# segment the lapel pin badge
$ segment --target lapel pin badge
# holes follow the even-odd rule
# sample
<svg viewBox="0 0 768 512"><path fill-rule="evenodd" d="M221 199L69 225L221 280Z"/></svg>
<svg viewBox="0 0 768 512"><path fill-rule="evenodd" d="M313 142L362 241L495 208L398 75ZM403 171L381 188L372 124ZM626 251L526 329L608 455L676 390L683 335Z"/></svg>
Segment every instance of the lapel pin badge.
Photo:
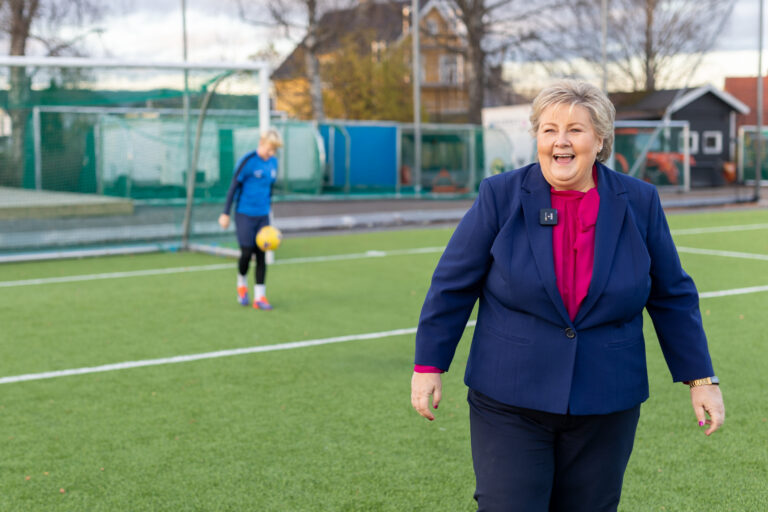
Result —
<svg viewBox="0 0 768 512"><path fill-rule="evenodd" d="M541 225L546 226L553 226L557 224L558 217L557 214L557 210L553 208L544 208L539 210L539 221Z"/></svg>

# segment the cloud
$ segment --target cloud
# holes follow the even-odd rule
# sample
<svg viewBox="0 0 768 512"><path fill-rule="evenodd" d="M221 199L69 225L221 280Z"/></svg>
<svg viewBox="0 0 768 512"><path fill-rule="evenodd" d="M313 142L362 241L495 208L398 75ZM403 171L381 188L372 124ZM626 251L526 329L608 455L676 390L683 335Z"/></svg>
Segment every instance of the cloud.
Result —
<svg viewBox="0 0 768 512"><path fill-rule="evenodd" d="M134 60L180 61L183 56L182 22L180 1L156 0L159 9L146 8L150 0L140 0L131 11L123 14L115 13L101 21L105 31L101 34L99 46L91 45L91 55ZM227 9L215 10L213 1L199 0L193 3L188 1L186 17L188 60L195 62L226 61L243 62L251 55L272 43L278 43L278 48L286 48L280 44L278 31L249 25Z"/></svg>
<svg viewBox="0 0 768 512"><path fill-rule="evenodd" d="M724 51L757 50L758 46L758 3L753 0L737 0L730 19L717 39L714 49ZM764 26L764 42L768 42L768 27Z"/></svg>

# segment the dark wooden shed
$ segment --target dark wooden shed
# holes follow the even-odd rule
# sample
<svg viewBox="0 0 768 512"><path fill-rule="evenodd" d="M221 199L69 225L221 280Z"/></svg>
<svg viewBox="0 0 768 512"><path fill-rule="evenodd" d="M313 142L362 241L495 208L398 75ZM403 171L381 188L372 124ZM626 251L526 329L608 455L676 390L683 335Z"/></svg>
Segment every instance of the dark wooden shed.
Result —
<svg viewBox="0 0 768 512"><path fill-rule="evenodd" d="M691 166L691 187L719 186L724 183L723 172L724 164L735 161L737 136L736 129L736 113L746 114L750 111L749 107L730 94L709 85L697 88L661 90L650 92L616 93L610 95L617 109L617 120L662 120L666 114L672 120L682 120L690 122L690 155L695 159L695 164Z"/></svg>

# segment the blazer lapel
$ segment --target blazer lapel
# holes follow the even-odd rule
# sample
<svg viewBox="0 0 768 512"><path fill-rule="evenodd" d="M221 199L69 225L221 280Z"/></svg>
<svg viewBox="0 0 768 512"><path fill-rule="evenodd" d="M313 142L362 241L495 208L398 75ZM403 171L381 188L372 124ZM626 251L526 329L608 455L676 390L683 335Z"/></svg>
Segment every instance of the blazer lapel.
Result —
<svg viewBox="0 0 768 512"><path fill-rule="evenodd" d="M598 191L600 198L599 210L595 230L595 252L592 278L587 295L580 307L574 322L577 324L586 316L597 301L607 283L621 228L623 224L627 206L626 199L622 196L625 192L620 183L612 179L608 168L598 163Z"/></svg>
<svg viewBox="0 0 768 512"><path fill-rule="evenodd" d="M521 204L523 208L527 234L530 241L533 256L541 281L557 310L568 326L572 324L557 286L554 268L552 232L552 227L539 225L539 211L544 208L551 208L550 186L543 177L538 163L530 168L522 184Z"/></svg>

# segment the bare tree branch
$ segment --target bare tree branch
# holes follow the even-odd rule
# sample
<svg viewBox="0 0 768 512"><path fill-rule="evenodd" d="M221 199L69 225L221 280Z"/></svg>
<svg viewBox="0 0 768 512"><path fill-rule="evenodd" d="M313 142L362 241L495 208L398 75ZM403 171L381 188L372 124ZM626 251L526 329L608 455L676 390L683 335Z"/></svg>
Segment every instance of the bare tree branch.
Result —
<svg viewBox="0 0 768 512"><path fill-rule="evenodd" d="M72 39L62 39L58 34L60 27L65 24L81 25L90 20L99 18L104 12L104 5L96 0L0 0L0 30L8 36L9 41L8 54L14 56L22 56L27 54L27 44L30 40L39 42L47 49L49 54L73 53L80 54L77 44L82 40L83 33ZM10 165L4 165L0 172L0 183L12 186L20 186L24 167L24 148L27 130L28 108L31 86L30 71L23 67L11 67L9 75L8 107L12 125L10 147Z"/></svg>
<svg viewBox="0 0 768 512"><path fill-rule="evenodd" d="M513 49L521 54L531 54L530 44L547 44L542 41L542 28L547 26L546 18L555 6L561 6L563 2L556 0L450 0L458 17L462 22L466 31L465 38L466 48L464 52L466 57L469 104L469 121L480 124L486 87L490 85L488 67L490 62L503 60L504 55Z"/></svg>
<svg viewBox="0 0 768 512"><path fill-rule="evenodd" d="M619 73L612 78L615 83L623 78L629 81L633 89L643 89L652 90L660 86L670 85L669 78L692 73L698 59L690 59L686 62L677 57L684 55L696 55L709 50L723 22L731 13L735 0L612 0L609 4L607 54L609 68ZM587 61L596 72L602 66L600 46L601 0L582 0L569 6L567 17L571 23L565 22L555 34L559 34L559 47L567 50L570 58L580 57Z"/></svg>

